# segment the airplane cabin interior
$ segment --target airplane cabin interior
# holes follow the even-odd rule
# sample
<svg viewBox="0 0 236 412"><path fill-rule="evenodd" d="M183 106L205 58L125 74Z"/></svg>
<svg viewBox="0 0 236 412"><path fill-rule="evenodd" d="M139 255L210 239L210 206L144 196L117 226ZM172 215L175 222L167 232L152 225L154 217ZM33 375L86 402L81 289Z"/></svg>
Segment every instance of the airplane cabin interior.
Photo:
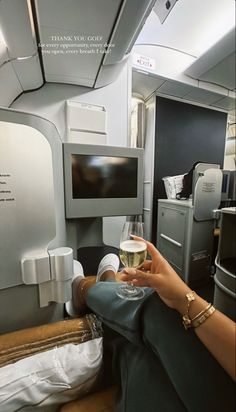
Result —
<svg viewBox="0 0 236 412"><path fill-rule="evenodd" d="M101 390L95 385L102 367L104 352L101 319L93 313L72 315L68 309L73 299L72 283L83 267L85 277L96 276L99 263L106 254L119 255L122 229L125 223L140 222L144 231L142 237L155 246L186 285L209 301L220 311L235 322L236 230L235 54L235 0L0 0L0 412L30 411L57 412L144 411L128 405L126 410L116 403L116 387L109 385ZM198 407L179 409L170 406L154 409L158 412L183 410L198 411ZM147 400L146 411L153 412ZM125 264L119 260L119 272Z"/></svg>

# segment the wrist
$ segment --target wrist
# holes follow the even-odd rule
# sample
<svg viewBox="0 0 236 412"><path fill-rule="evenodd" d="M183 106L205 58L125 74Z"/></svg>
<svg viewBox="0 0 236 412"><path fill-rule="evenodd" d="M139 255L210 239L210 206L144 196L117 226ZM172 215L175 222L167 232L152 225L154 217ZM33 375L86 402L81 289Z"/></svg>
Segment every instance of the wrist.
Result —
<svg viewBox="0 0 236 412"><path fill-rule="evenodd" d="M181 306L181 310L180 312L182 316L183 324L186 330L192 327L196 328L197 327L207 319L215 310L215 308L211 305L212 304L207 302L199 296L193 291L189 291L185 296L186 300L186 307L185 311L184 311Z"/></svg>
<svg viewBox="0 0 236 412"><path fill-rule="evenodd" d="M193 318L206 306L208 302L206 301L194 292L194 299L191 303L189 307L189 314L190 318ZM175 308L180 314L182 316L186 314L187 313L188 301L187 302L186 294L187 294L193 291L189 288L186 288L183 292L181 296L176 303Z"/></svg>
<svg viewBox="0 0 236 412"><path fill-rule="evenodd" d="M182 316L186 313L187 307L187 302L186 295L192 291L186 284L179 293L177 299L176 299L174 307L180 314Z"/></svg>

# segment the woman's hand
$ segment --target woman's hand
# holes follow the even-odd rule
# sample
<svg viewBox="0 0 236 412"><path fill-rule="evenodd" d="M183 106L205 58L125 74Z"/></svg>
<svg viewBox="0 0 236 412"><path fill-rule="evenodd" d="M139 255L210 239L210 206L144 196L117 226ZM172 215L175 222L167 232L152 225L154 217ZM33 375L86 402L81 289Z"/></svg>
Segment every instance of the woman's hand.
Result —
<svg viewBox="0 0 236 412"><path fill-rule="evenodd" d="M133 236L134 240L141 240L146 243L148 252L151 256L152 260L146 260L141 269L127 269L120 275L120 280L131 282L136 286L145 286L154 288L160 297L168 306L177 310L182 314L184 314L186 310L186 299L185 295L191 290L181 279L174 270L154 246L153 244L139 237Z"/></svg>

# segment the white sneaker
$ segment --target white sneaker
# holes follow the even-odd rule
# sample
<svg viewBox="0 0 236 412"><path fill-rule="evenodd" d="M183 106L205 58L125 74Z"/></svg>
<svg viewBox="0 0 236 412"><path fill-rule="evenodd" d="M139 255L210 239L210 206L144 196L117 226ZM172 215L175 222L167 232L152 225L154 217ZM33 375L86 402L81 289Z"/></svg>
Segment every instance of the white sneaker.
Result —
<svg viewBox="0 0 236 412"><path fill-rule="evenodd" d="M111 253L106 255L105 255L101 261L98 267L97 276L96 282L99 282L101 277L104 272L110 270L114 272L116 274L119 268L119 259L117 255Z"/></svg>
<svg viewBox="0 0 236 412"><path fill-rule="evenodd" d="M84 278L84 271L82 266L80 262L76 260L73 260L73 270L74 274L72 280L71 287L72 289L72 284L75 278L80 277L81 279ZM65 305L65 309L68 315L72 317L78 317L78 315L76 311L75 310L73 303L73 299L71 297L71 300L66 302Z"/></svg>

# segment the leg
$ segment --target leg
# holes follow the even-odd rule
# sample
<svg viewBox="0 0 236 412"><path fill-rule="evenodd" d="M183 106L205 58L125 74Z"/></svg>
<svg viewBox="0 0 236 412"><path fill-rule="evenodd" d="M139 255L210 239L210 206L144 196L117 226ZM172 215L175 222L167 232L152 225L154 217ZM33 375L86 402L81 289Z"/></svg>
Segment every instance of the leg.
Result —
<svg viewBox="0 0 236 412"><path fill-rule="evenodd" d="M89 276L85 278L83 272L83 268L81 264L76 260L76 273L74 276L72 283L72 300L66 308L69 314L73 316L85 314L88 309L86 302L85 297L89 288L97 282L102 281L114 281L118 280L119 276L117 272L119 267L119 261L118 257L114 254L107 254L101 261L98 267L97 276Z"/></svg>
<svg viewBox="0 0 236 412"><path fill-rule="evenodd" d="M142 299L134 301L124 300L120 298L116 295L116 291L119 286L119 282L113 282L98 282L91 288L87 288L86 302L89 307L97 314L106 325L136 345L143 345L142 334L142 326L140 322L141 318L141 313L146 300L154 292L148 288L145 289L145 295Z"/></svg>
<svg viewBox="0 0 236 412"><path fill-rule="evenodd" d="M105 336L105 354L108 350L107 347L110 343L110 351L112 355L106 364L106 358L104 362L107 366L106 370L110 371L112 367L113 379L120 389L118 393L116 404L116 412L145 412L187 412L187 411L169 379L164 368L152 352L142 347L135 346L124 338L120 337L108 343Z"/></svg>
<svg viewBox="0 0 236 412"><path fill-rule="evenodd" d="M147 289L145 297L139 301L125 301L117 297L115 291L119 284L111 282L102 282L89 289L86 299L87 303L102 319L104 323L140 348L136 350L141 350L140 345L144 345L155 358L157 362L161 364L171 383L188 411L211 411L220 412L224 410L234 411L235 399L233 382L192 331L185 331L178 313L166 306L156 294ZM135 375L129 367L130 372L135 380Z"/></svg>
<svg viewBox="0 0 236 412"><path fill-rule="evenodd" d="M137 322L136 329L132 326L130 321L125 316L125 329L120 325L111 323L113 316L111 313L112 307L112 303L116 298L114 291L119 285L114 282L100 282L92 287L88 283L83 290L86 295L86 301L91 303L92 299L93 307L97 307L96 313L101 315L102 311L100 306L103 301L105 305L104 313L109 313L109 320L108 322L102 317L105 324L104 329L104 377L110 376L112 371L112 380L114 379L116 384L120 386L119 396L116 405L116 412L142 412L146 410L149 412L155 412L158 410L161 412L186 412L186 409L174 388L166 372L161 364L152 351L148 350L144 345L140 344L140 330L139 323ZM132 310L135 304L137 311L135 315L138 321L140 304L136 301L124 301L117 297L122 307L126 302L127 306L125 311L119 314L123 318L127 309L131 314L135 313ZM118 334L112 334L112 330L105 328L108 324L112 329L122 333L126 338ZM104 273L103 279L107 279L111 280L112 273ZM93 292L99 297L99 303L94 299ZM125 338L130 339L131 341L139 344L139 346L134 345ZM148 290L146 296L150 296L151 291ZM109 379L111 383L111 376Z"/></svg>
<svg viewBox="0 0 236 412"><path fill-rule="evenodd" d="M123 395L127 401L133 384L139 393L146 393L150 390L157 396L157 386L162 388L161 383L163 376L152 376L151 372L146 377L145 368L151 371L153 367L157 368L160 374L168 377L169 383L175 390L177 398L181 400L189 412L212 410L219 412L223 410L233 411L235 403L234 386L232 381L207 350L192 331L186 332L183 328L179 315L164 304L152 290L146 288L144 298L139 301L126 301L117 297L116 288L120 285L115 282L101 282L94 284L90 284L84 288L86 302L91 309L102 318L105 325L117 332L124 337L112 342L113 350L117 355L116 369L119 373L122 384ZM165 385L159 396L165 399L169 396L165 389ZM171 406L174 401L174 397L168 400ZM143 410L137 408L133 409L138 412ZM121 339L124 346L119 345ZM107 274L108 279L112 274ZM148 378L143 381L143 376ZM162 408L161 412L168 409ZM141 383L138 377L141 376ZM128 351L130 346L132 350Z"/></svg>

